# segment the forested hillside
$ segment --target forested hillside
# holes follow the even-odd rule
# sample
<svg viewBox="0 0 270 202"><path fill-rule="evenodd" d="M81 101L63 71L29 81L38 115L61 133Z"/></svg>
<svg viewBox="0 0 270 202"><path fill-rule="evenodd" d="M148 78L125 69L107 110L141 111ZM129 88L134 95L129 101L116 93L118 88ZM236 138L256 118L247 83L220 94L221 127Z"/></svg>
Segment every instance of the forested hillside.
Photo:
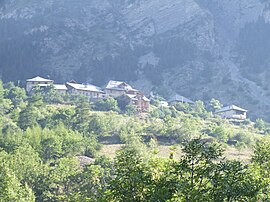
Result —
<svg viewBox="0 0 270 202"><path fill-rule="evenodd" d="M269 1L249 0L222 1L218 0L91 0L62 1L56 0L41 1L37 0L1 0L0 5L0 77L6 82L20 80L22 84L25 79L40 75L44 77L50 76L53 80L64 81L74 79L80 82L87 82L102 85L110 79L127 81L147 93L155 91L164 97L177 93L195 100L210 101L213 97L220 100L226 105L235 104L248 109L250 114L253 118L263 117L268 120L270 111L269 74L269 37L270 28Z"/></svg>
<svg viewBox="0 0 270 202"><path fill-rule="evenodd" d="M0 201L6 202L55 201L120 201L216 201L269 201L269 171L270 141L269 137L270 125L260 118L254 123L248 120L242 123L234 124L213 116L212 111L221 105L219 101L213 100L209 104L198 101L192 106L185 104L179 103L169 107L159 107L159 99L152 102L150 113L139 113L130 105L123 106L120 101L110 98L93 103L89 103L86 98L69 94L61 95L52 88L48 88L44 91L36 88L31 96L26 95L25 90L10 83L4 84L0 83L0 119L1 123L0 138ZM244 148L255 148L250 162L245 162L238 160L227 160L222 153L229 147L235 147L240 150ZM123 145L113 160L100 154L100 148L105 147L104 140L116 140ZM182 147L182 157L176 157L174 153L174 147L170 147L172 152L163 158L157 157L159 144Z"/></svg>

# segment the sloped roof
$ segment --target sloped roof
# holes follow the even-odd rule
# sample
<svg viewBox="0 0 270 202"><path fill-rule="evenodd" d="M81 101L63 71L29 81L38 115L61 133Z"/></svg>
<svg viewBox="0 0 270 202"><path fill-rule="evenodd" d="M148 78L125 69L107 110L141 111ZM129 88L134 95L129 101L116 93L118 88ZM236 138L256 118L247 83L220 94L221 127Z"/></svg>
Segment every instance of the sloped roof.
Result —
<svg viewBox="0 0 270 202"><path fill-rule="evenodd" d="M35 77L31 79L27 79L27 82L53 82L53 80L43 78L39 76L38 76L36 77Z"/></svg>
<svg viewBox="0 0 270 202"><path fill-rule="evenodd" d="M173 96L168 100L168 103L175 102L180 102L194 104L195 102L183 96L177 94Z"/></svg>
<svg viewBox="0 0 270 202"><path fill-rule="evenodd" d="M150 102L150 98L149 100L146 96L143 96L143 100L147 102Z"/></svg>
<svg viewBox="0 0 270 202"><path fill-rule="evenodd" d="M55 84L53 85L56 90L67 90L67 89L66 85L60 84Z"/></svg>
<svg viewBox="0 0 270 202"><path fill-rule="evenodd" d="M72 83L67 82L67 85L77 90L87 91L96 92L103 93L102 89L99 87L89 84L84 84L86 85L82 84Z"/></svg>
<svg viewBox="0 0 270 202"><path fill-rule="evenodd" d="M247 112L249 110L244 109L234 105L229 105L231 106L227 106L220 109L215 112L215 113L219 113L228 111L233 110L244 112Z"/></svg>
<svg viewBox="0 0 270 202"><path fill-rule="evenodd" d="M137 90L132 88L129 84L125 83L126 82L118 81L110 80L105 88L108 89L118 90L123 91L137 91Z"/></svg>
<svg viewBox="0 0 270 202"><path fill-rule="evenodd" d="M151 102L150 101L147 97L143 95L142 97L135 94L126 94L126 96L127 96L132 100L140 100L138 99L143 100L147 102Z"/></svg>
<svg viewBox="0 0 270 202"><path fill-rule="evenodd" d="M130 98L132 100L138 100L136 95L134 94L126 94L126 96Z"/></svg>

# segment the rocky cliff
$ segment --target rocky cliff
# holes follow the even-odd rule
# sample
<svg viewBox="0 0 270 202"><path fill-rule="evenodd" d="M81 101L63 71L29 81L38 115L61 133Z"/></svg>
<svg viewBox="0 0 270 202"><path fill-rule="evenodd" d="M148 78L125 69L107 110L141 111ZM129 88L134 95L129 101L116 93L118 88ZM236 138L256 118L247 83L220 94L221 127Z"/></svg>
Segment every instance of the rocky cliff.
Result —
<svg viewBox="0 0 270 202"><path fill-rule="evenodd" d="M115 0L45 0L1 0L0 5L0 74L5 81L11 80L15 81L24 79L38 74L62 81L73 78L83 82L87 81L101 86L109 79L116 79L128 81L147 92L154 90L165 96L174 92L196 99L208 100L213 97L220 100L226 104L237 104L249 109L252 116L267 116L270 112L270 85L267 78L270 73L270 9L268 1L250 0Z"/></svg>

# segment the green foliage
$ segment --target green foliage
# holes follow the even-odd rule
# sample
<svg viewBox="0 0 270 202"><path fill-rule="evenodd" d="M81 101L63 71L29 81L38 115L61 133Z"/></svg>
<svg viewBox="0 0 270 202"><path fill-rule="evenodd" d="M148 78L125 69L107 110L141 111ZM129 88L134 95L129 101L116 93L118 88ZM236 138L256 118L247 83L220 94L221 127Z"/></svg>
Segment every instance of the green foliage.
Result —
<svg viewBox="0 0 270 202"><path fill-rule="evenodd" d="M259 175L263 180L264 184L264 186L262 190L261 199L262 197L264 201L266 201L270 200L270 175L270 171L269 173L270 167L270 140L268 139L263 139L263 140L256 143L256 145L254 149L254 153L251 160L253 164L254 168L253 172L259 172L258 176Z"/></svg>
<svg viewBox="0 0 270 202"><path fill-rule="evenodd" d="M182 111L186 113L189 113L191 111L191 107L188 103L184 103L178 102L174 104L174 106L178 111Z"/></svg>
<svg viewBox="0 0 270 202"><path fill-rule="evenodd" d="M262 119L257 119L255 123L254 127L262 131L265 131L267 127L267 126L266 122Z"/></svg>
<svg viewBox="0 0 270 202"><path fill-rule="evenodd" d="M54 103L63 103L64 101L63 95L62 95L56 91L53 85L51 85L47 87L42 93L44 102L51 104Z"/></svg>
<svg viewBox="0 0 270 202"><path fill-rule="evenodd" d="M73 119L73 123L72 125L74 129L82 133L88 133L88 127L90 119L90 103L86 101L83 101L77 105L75 109L75 113Z"/></svg>
<svg viewBox="0 0 270 202"><path fill-rule="evenodd" d="M109 112L106 114L102 114L96 113L91 115L89 122L89 128L88 128L90 132L98 135L99 136L108 136L114 133L117 133L119 129L119 123L116 121L119 119L117 115L114 113Z"/></svg>
<svg viewBox="0 0 270 202"><path fill-rule="evenodd" d="M19 107L23 107L23 105L25 101L27 98L26 93L24 89L16 86L12 83L11 82L8 86L10 87L6 89L5 94L6 94L5 97L11 100L13 105L15 108Z"/></svg>
<svg viewBox="0 0 270 202"><path fill-rule="evenodd" d="M223 126L218 126L214 128L210 135L216 138L222 142L226 143L228 140L230 135L230 131L228 130L229 129Z"/></svg>
<svg viewBox="0 0 270 202"><path fill-rule="evenodd" d="M192 112L191 112L194 116L198 116L202 118L206 118L210 117L210 113L208 112L207 111L205 108L204 102L199 100L200 101L196 101L194 106L192 106Z"/></svg>
<svg viewBox="0 0 270 202"><path fill-rule="evenodd" d="M132 105L127 105L125 109L125 113L129 116L131 116L137 114L137 110L136 106Z"/></svg>
<svg viewBox="0 0 270 202"><path fill-rule="evenodd" d="M225 143L229 140L236 141L237 145L251 146L262 137L261 131L267 134L268 124L261 120L257 120L254 128L252 124L234 125L220 118L214 118L206 111L203 101L197 101L195 105L177 104L171 107L153 107L150 114L139 114L133 106L127 105L122 109L125 114L119 113L118 102L112 98L95 103L93 108L85 97L74 97L67 95L58 97L53 88L49 88L43 91L37 87L31 96L26 96L25 91L11 83L4 86L0 83L1 124L0 129L0 201L91 201L95 202L118 201L263 201L269 200L270 187L269 160L270 142L264 139L256 144L253 158L251 163L244 164L239 161L229 161L223 158L221 146L214 141ZM97 141L108 138L115 139L124 144L114 160L109 160L103 157L98 157L101 146ZM174 159L173 150L169 158L160 158L156 155L158 151L158 145L162 138L174 142L179 142L183 149L181 159ZM77 156L97 158L88 165L82 164ZM219 103L214 99L212 103L214 109ZM213 137L210 142L208 135Z"/></svg>
<svg viewBox="0 0 270 202"><path fill-rule="evenodd" d="M129 148L119 152L116 158L115 165L115 177L110 183L110 188L114 199L118 201L128 202L129 201L149 201L147 192L148 192L147 186L151 181L151 176L149 172L147 172L147 165L144 161L143 157L137 152L133 148Z"/></svg>
<svg viewBox="0 0 270 202"><path fill-rule="evenodd" d="M259 194L259 191L263 188L262 180L256 176L251 171L248 166L244 165L238 161L227 161L220 163L217 167L215 175L213 177L212 184L213 182L214 189L213 196L212 194L213 201L246 201L251 199L255 200Z"/></svg>
<svg viewBox="0 0 270 202"><path fill-rule="evenodd" d="M109 97L108 98L104 100L100 100L95 103L95 109L99 111L113 111L118 112L119 110L117 100L113 99L115 98Z"/></svg>
<svg viewBox="0 0 270 202"><path fill-rule="evenodd" d="M22 185L18 179L16 177L14 173L7 168L2 168L1 166L0 171L0 201L3 202L34 202L35 200L34 194L32 190L26 185Z"/></svg>
<svg viewBox="0 0 270 202"><path fill-rule="evenodd" d="M252 159L252 162L254 162L263 167L266 166L268 168L270 168L270 167L267 166L270 166L270 140L266 139L265 139L261 141L256 143L255 149L254 152Z"/></svg>
<svg viewBox="0 0 270 202"><path fill-rule="evenodd" d="M168 108L155 108L151 113L151 115L152 117L164 119L166 116L170 116L172 115L172 111Z"/></svg>
<svg viewBox="0 0 270 202"><path fill-rule="evenodd" d="M213 98L212 98L209 104L212 112L214 112L219 109L221 109L223 105L222 104L220 101Z"/></svg>

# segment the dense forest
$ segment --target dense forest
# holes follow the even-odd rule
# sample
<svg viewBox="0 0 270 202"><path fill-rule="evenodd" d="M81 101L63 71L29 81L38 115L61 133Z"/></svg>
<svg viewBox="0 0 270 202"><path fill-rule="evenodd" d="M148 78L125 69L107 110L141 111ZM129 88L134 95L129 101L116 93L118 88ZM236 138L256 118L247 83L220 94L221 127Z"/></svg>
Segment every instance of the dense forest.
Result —
<svg viewBox="0 0 270 202"><path fill-rule="evenodd" d="M138 113L134 106L125 104L121 99L110 98L93 103L89 102L86 97L68 94L60 95L51 86L44 91L36 87L31 95L27 95L24 89L11 83L4 84L0 83L0 163L0 201L7 202L56 201L91 201L113 201L117 202L140 201L176 201L266 201L270 200L270 169L270 125L261 119L254 121L249 120L239 123L233 123L214 116L212 112L223 105L213 98L209 104L198 101L193 105L178 103L169 107L160 107L161 98L157 98L151 102L151 109L149 113ZM229 145L239 149L247 147L253 149L253 154L249 162L244 162L240 160L229 160L224 157L224 152ZM100 150L104 145L102 139L115 139L123 145L113 159L101 155ZM158 157L158 145L165 142L172 145L181 145L183 155L179 158L175 156L173 146L170 154L165 158ZM82 162L85 158L90 162Z"/></svg>

